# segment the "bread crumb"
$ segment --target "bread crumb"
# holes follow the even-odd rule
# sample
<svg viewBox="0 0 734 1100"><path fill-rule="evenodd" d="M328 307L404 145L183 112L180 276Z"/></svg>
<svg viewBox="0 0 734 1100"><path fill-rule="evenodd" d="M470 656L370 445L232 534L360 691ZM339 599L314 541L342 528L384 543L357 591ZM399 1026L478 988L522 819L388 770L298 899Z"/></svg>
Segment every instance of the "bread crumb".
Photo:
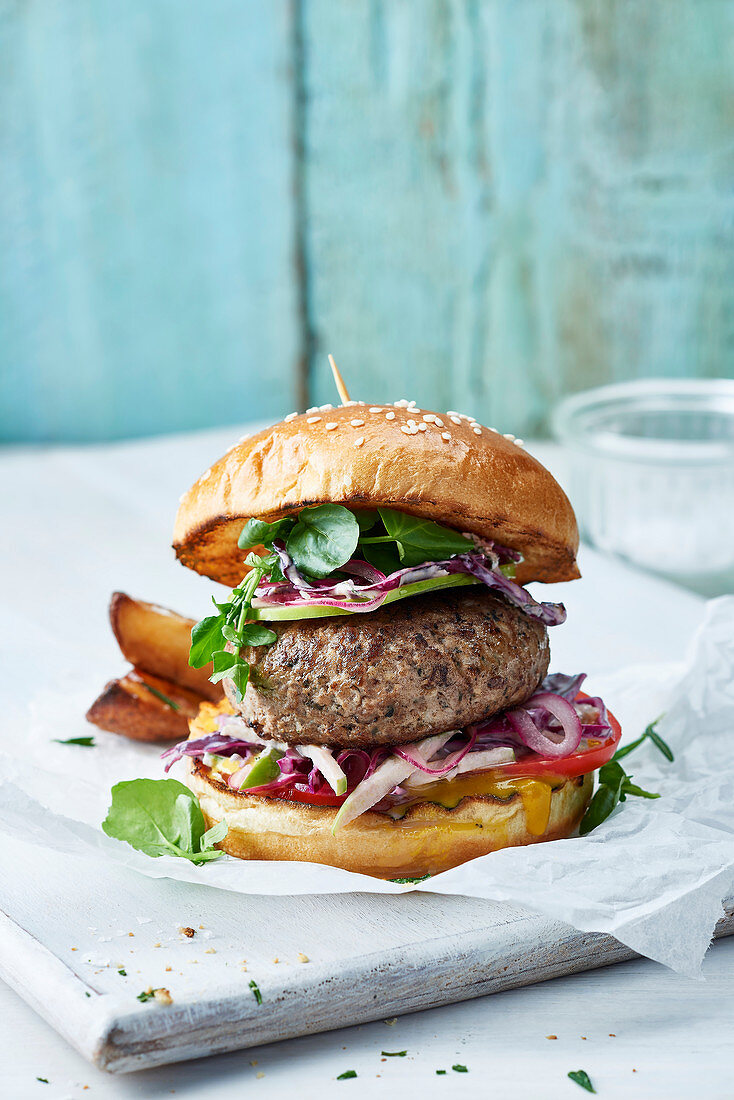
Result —
<svg viewBox="0 0 734 1100"><path fill-rule="evenodd" d="M558 1036L554 1034L546 1035L546 1039L551 1040L557 1040Z"/></svg>
<svg viewBox="0 0 734 1100"><path fill-rule="evenodd" d="M170 966L166 966L165 969L166 972L168 972L172 971L172 967Z"/></svg>
<svg viewBox="0 0 734 1100"><path fill-rule="evenodd" d="M255 1076L259 1079L264 1078L265 1074L263 1071L258 1071Z"/></svg>
<svg viewBox="0 0 734 1100"><path fill-rule="evenodd" d="M310 961L308 956L302 952L298 952L297 959L299 963L307 963Z"/></svg>
<svg viewBox="0 0 734 1100"><path fill-rule="evenodd" d="M255 1066L257 1066L258 1062L257 1060L250 1060L250 1065L254 1067Z"/></svg>
<svg viewBox="0 0 734 1100"><path fill-rule="evenodd" d="M274 964L278 964L280 962L279 957L275 956L272 960Z"/></svg>
<svg viewBox="0 0 734 1100"><path fill-rule="evenodd" d="M196 933L194 928L187 926L183 926L178 929L179 933L188 938L193 938Z"/></svg>
<svg viewBox="0 0 734 1100"><path fill-rule="evenodd" d="M160 941L153 944L154 948L160 948L162 945Z"/></svg>
<svg viewBox="0 0 734 1100"><path fill-rule="evenodd" d="M390 1026L394 1026L397 1022L397 1017L392 1017L394 1018L388 1018L383 1021L386 1025Z"/></svg>
<svg viewBox="0 0 734 1100"><path fill-rule="evenodd" d="M168 989L162 987L154 990L153 995L156 1002L162 1005L170 1005L174 1002Z"/></svg>
<svg viewBox="0 0 734 1100"><path fill-rule="evenodd" d="M216 949L212 947L206 949L204 953L209 954L214 954L216 953Z"/></svg>

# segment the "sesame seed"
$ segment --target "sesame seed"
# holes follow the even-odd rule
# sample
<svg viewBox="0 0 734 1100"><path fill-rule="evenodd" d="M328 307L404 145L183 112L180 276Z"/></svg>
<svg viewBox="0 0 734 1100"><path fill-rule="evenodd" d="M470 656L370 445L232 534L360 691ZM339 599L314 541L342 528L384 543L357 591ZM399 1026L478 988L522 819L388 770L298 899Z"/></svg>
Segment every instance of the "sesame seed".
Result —
<svg viewBox="0 0 734 1100"><path fill-rule="evenodd" d="M309 408L306 410L307 414L312 414L320 410L316 406Z"/></svg>
<svg viewBox="0 0 734 1100"><path fill-rule="evenodd" d="M512 433L504 433L502 437L510 441L514 441L515 437Z"/></svg>
<svg viewBox="0 0 734 1100"><path fill-rule="evenodd" d="M350 422L352 427L359 427L364 426L365 422L364 420L359 419L355 419Z"/></svg>
<svg viewBox="0 0 734 1100"><path fill-rule="evenodd" d="M457 416L454 414L449 414L451 421L456 425L460 425L461 423L461 419Z"/></svg>
<svg viewBox="0 0 734 1100"><path fill-rule="evenodd" d="M473 433L477 435L481 435L481 428L479 427L473 427Z"/></svg>
<svg viewBox="0 0 734 1100"><path fill-rule="evenodd" d="M355 441L355 447L359 447L363 445L365 441L364 437L360 436Z"/></svg>
<svg viewBox="0 0 734 1100"><path fill-rule="evenodd" d="M515 438L513 442L515 443L515 445L521 448L524 447L524 442L525 441L520 438Z"/></svg>
<svg viewBox="0 0 734 1100"><path fill-rule="evenodd" d="M496 434L499 434L497 429L495 427L491 427L487 430Z"/></svg>
<svg viewBox="0 0 734 1100"><path fill-rule="evenodd" d="M427 423L432 423L436 420L434 414L425 414L422 419Z"/></svg>
<svg viewBox="0 0 734 1100"><path fill-rule="evenodd" d="M381 407L370 407L369 410L370 413L377 413L383 411Z"/></svg>
<svg viewBox="0 0 734 1100"><path fill-rule="evenodd" d="M393 402L394 407L399 407L406 408L409 406L409 402L405 399L400 399L400 400Z"/></svg>
<svg viewBox="0 0 734 1100"><path fill-rule="evenodd" d="M386 413L386 420L391 421L395 419L395 413L391 411Z"/></svg>
<svg viewBox="0 0 734 1100"><path fill-rule="evenodd" d="M410 417L407 421L408 426L412 428L412 429L417 428L417 425L415 421L411 418Z"/></svg>
<svg viewBox="0 0 734 1100"><path fill-rule="evenodd" d="M441 436L444 441L450 441L451 437L450 433L448 432L443 432L442 431Z"/></svg>
<svg viewBox="0 0 734 1100"><path fill-rule="evenodd" d="M290 413L284 418L285 422L289 422L298 416L298 412L296 411L297 412L292 412Z"/></svg>
<svg viewBox="0 0 734 1100"><path fill-rule="evenodd" d="M411 430L408 426L404 425L403 424L400 428L400 429L404 434L409 435L413 434Z"/></svg>
<svg viewBox="0 0 734 1100"><path fill-rule="evenodd" d="M434 416L434 424L438 427L444 427L444 422L438 416Z"/></svg>
<svg viewBox="0 0 734 1100"><path fill-rule="evenodd" d="M312 416L307 418L307 422L308 424L312 424L320 421L322 417L318 416Z"/></svg>
<svg viewBox="0 0 734 1100"><path fill-rule="evenodd" d="M335 429L339 426L337 422L330 422L325 424L325 428L328 432Z"/></svg>
<svg viewBox="0 0 734 1100"><path fill-rule="evenodd" d="M408 402L408 407L410 408L414 408L417 406L417 402L414 400L412 400Z"/></svg>
<svg viewBox="0 0 734 1100"><path fill-rule="evenodd" d="M418 430L422 432L427 432L428 428L427 424L423 423L419 423L418 426Z"/></svg>

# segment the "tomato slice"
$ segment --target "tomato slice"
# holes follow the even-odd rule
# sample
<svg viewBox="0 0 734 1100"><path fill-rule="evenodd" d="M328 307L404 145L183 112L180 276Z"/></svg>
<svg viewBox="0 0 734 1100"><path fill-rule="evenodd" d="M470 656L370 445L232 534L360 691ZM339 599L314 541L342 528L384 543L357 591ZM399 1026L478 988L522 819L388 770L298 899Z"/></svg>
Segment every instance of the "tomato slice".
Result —
<svg viewBox="0 0 734 1100"><path fill-rule="evenodd" d="M305 789L298 789L300 785L293 785L284 789L276 795L268 796L296 802L329 807L340 807L346 799L347 795L336 795L332 791L315 793Z"/></svg>
<svg viewBox="0 0 734 1100"><path fill-rule="evenodd" d="M611 732L606 735L590 738L595 744L564 757L546 757L535 756L512 764L504 765L496 770L504 777L536 777L545 774L569 778L583 775L596 770L612 758L621 737L621 726L612 713L607 711ZM582 701L591 697L580 691L576 697L576 701Z"/></svg>

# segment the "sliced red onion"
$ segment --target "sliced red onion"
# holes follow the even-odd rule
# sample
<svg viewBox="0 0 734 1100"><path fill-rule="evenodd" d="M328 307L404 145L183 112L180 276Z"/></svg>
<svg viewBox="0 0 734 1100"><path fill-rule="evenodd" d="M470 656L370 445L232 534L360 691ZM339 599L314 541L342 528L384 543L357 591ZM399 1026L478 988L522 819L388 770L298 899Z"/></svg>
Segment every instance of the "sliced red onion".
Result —
<svg viewBox="0 0 734 1100"><path fill-rule="evenodd" d="M516 708L506 712L507 719L528 747L541 755L548 757L560 757L569 755L577 749L582 736L582 728L580 720L572 704L560 696L545 692L533 695L523 708ZM542 708L555 717L562 727L562 737L557 741L552 731L539 729L529 712L530 708Z"/></svg>

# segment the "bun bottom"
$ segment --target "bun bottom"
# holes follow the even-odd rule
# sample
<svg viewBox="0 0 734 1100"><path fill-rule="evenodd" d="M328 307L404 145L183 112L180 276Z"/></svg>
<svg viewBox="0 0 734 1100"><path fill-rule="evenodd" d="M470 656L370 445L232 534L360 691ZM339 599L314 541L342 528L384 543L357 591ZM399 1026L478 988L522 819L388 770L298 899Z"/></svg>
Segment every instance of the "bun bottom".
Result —
<svg viewBox="0 0 734 1100"><path fill-rule="evenodd" d="M234 857L251 860L291 860L325 864L381 878L414 877L439 872L499 849L565 838L575 831L589 802L593 785L593 773L573 779L555 779L549 797L538 788L548 786L537 781L517 781L517 789L504 798L488 795L464 797L454 810L427 801L411 807L402 819L396 821L383 814L368 811L334 835L330 832L338 810L232 791L197 760L187 758L187 784L198 797L208 828L226 818L229 833L218 846ZM541 816L537 811L538 800L543 803Z"/></svg>

